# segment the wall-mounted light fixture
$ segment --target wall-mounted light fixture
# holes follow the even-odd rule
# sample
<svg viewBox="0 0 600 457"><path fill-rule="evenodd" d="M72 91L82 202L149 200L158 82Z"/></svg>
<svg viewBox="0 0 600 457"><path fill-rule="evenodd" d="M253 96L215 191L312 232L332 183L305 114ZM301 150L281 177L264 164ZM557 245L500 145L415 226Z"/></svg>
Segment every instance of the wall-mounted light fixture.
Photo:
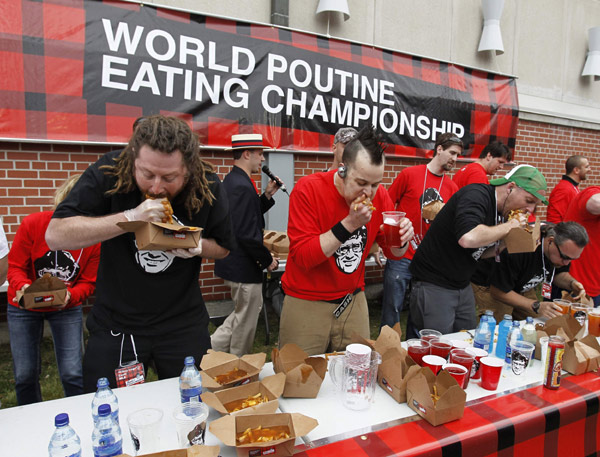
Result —
<svg viewBox="0 0 600 457"><path fill-rule="evenodd" d="M584 67L582 72L582 76L594 76L595 81L600 79L600 26L596 26L588 30L589 44L589 49Z"/></svg>
<svg viewBox="0 0 600 457"><path fill-rule="evenodd" d="M320 0L317 7L316 14L327 12L327 36L329 36L329 30L330 16L331 12L336 12L343 13L345 22L350 18L350 14L347 0Z"/></svg>
<svg viewBox="0 0 600 457"><path fill-rule="evenodd" d="M484 26L478 48L478 52L485 51L496 51L496 54L499 55L504 53L500 24L500 20L504 5L504 0L482 0L482 6L484 21Z"/></svg>

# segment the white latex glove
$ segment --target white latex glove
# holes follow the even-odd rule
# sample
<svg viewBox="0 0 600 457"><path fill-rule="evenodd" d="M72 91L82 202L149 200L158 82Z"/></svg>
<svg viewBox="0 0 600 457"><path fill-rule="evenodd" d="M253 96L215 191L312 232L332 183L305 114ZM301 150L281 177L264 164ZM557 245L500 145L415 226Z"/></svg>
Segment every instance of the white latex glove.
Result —
<svg viewBox="0 0 600 457"><path fill-rule="evenodd" d="M191 258L197 256L201 256L202 252L202 243L200 242L199 246L195 248L184 249L180 248L168 251L171 253L175 256L177 257L184 258L184 259Z"/></svg>
<svg viewBox="0 0 600 457"><path fill-rule="evenodd" d="M147 199L135 208L124 211L124 214L128 221L151 221L158 222L162 221L165 216L165 208L162 202L163 199Z"/></svg>

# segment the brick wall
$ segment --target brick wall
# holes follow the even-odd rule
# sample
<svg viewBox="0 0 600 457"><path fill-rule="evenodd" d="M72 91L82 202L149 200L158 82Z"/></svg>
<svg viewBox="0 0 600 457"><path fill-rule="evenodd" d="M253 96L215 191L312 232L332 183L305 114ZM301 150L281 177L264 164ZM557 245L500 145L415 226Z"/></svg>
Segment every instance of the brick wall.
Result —
<svg viewBox="0 0 600 457"><path fill-rule="evenodd" d="M50 209L54 190L71 174L83 171L92 162L112 148L104 146L0 142L0 214L4 220L4 228L10 243L23 217L34 212ZM516 151L517 163L527 163L538 166L547 178L550 189L554 187L564 172L564 162L568 156L577 153L589 157L592 167L591 177L584 185L600 185L600 131L556 126L548 124L521 120L519 124ZM213 277L213 262L206 262L203 266L200 279L203 292L207 300L220 300L228 297L228 291L220 279ZM295 158L295 179L325 169L331 162L331 155L297 154ZM388 157L383 183L387 188L402 168L422 163L424 159L411 159ZM233 162L227 153L206 151L203 156L214 165L222 178L229 170ZM381 281L381 269L372 267L367 269L367 282ZM540 217L545 217L545 207L540 207Z"/></svg>

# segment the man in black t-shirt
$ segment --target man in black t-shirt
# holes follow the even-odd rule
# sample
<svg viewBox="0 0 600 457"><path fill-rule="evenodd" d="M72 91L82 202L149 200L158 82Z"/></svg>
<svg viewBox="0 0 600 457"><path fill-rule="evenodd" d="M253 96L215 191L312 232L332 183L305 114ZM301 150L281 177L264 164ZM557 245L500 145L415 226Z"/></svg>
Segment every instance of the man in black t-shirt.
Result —
<svg viewBox="0 0 600 457"><path fill-rule="evenodd" d="M474 328L476 324L475 303L470 281L480 258L497 255L504 246L502 240L512 228L525 225L527 221L527 212L532 213L536 205L542 202L546 203L545 194L547 187L545 179L536 168L528 165L519 165L502 178L493 180L488 184L474 184L463 187L453 195L436 217L424 238L411 263L410 270L413 276L410 310L411 317L417 329L430 328L446 333ZM526 213L506 221L511 210L521 210Z"/></svg>
<svg viewBox="0 0 600 457"><path fill-rule="evenodd" d="M562 222L554 226L550 225L543 227L542 241L536 251L528 253L509 254L504 250L501 255L501 262L494 264L491 280L490 294L493 298L514 309L512 313L515 320L522 320L529 316L535 317L542 316L550 318L560 315L560 308L550 300L550 285L555 285L563 289L571 291L574 298L578 299L585 295L584 286L569 274L569 263L578 258L589 241L586 229L576 222ZM543 297L546 301L538 301L536 290L539 284L545 284L542 289ZM496 320L501 319L500 313L495 313Z"/></svg>
<svg viewBox="0 0 600 457"><path fill-rule="evenodd" d="M101 242L101 257L98 271L96 300L86 322L90 335L83 362L84 392L94 391L98 377L108 377L112 386L116 386L115 369L132 361L140 361L146 367L152 360L161 379L177 376L181 371L185 356L193 355L198 362L210 346L208 330L208 316L198 282L202 258L224 258L234 244L228 204L221 184L211 165L201 159L197 137L185 122L174 117L152 116L139 121L126 148L122 151L109 152L88 168L68 196L57 208L46 232L46 240L50 249L77 249ZM133 234L125 232L116 223L128 221L161 221L165 216L165 198L172 204L174 222L203 228L202 240L197 248L166 251L139 251Z"/></svg>

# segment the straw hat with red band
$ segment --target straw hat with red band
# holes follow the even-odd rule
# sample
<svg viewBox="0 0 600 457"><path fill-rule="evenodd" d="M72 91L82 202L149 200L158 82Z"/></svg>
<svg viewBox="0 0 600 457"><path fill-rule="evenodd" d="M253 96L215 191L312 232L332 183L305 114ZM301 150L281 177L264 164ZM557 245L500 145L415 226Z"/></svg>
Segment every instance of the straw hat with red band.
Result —
<svg viewBox="0 0 600 457"><path fill-rule="evenodd" d="M269 146L265 146L263 143L263 138L261 134L239 134L235 135L232 135L231 141L232 143L232 147L225 150L236 150L259 149L269 149Z"/></svg>

